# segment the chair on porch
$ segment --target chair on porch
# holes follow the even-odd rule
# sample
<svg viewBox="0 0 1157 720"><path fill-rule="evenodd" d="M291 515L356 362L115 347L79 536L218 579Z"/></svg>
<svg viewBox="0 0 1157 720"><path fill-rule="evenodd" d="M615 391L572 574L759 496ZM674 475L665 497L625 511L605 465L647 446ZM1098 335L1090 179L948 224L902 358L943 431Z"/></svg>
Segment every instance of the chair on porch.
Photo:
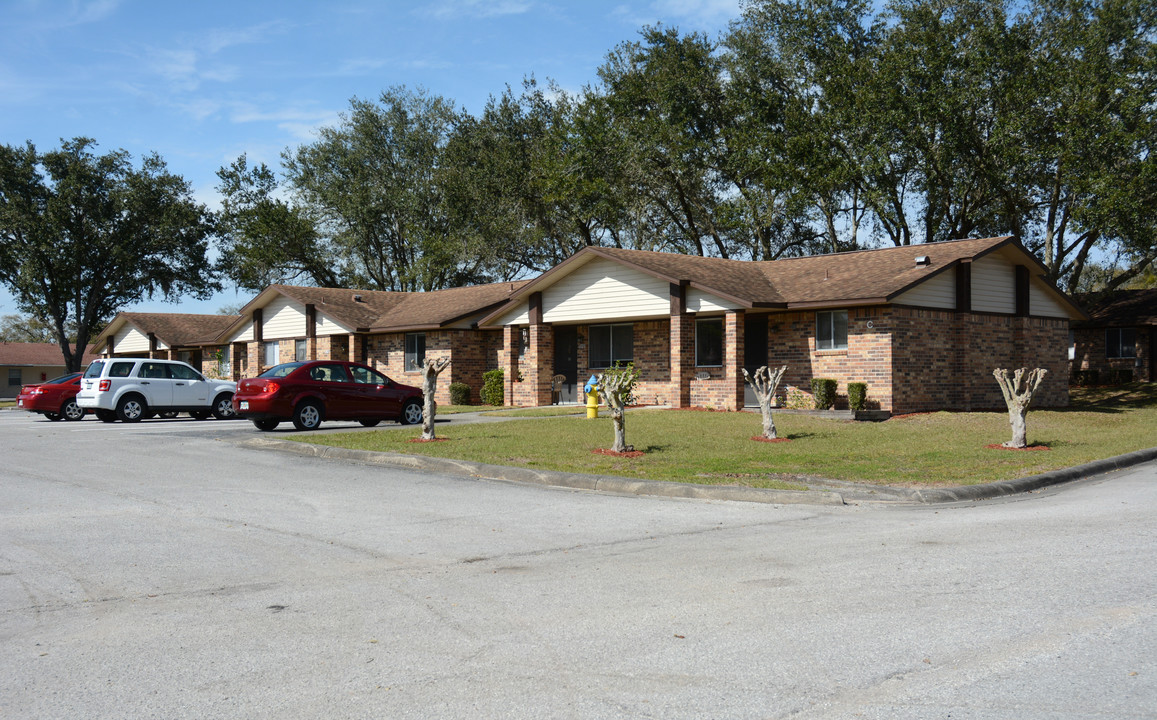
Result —
<svg viewBox="0 0 1157 720"><path fill-rule="evenodd" d="M563 374L557 374L551 377L551 401L554 406L560 403L560 395L562 387L566 382L566 376Z"/></svg>

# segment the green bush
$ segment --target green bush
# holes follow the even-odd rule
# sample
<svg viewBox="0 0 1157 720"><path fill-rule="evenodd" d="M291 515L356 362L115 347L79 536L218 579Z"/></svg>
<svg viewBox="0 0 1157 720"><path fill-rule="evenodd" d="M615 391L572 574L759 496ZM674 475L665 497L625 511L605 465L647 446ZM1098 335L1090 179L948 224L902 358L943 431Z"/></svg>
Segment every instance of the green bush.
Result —
<svg viewBox="0 0 1157 720"><path fill-rule="evenodd" d="M864 408L867 392L867 384L862 382L851 382L847 384L848 392L849 408L853 411L859 411Z"/></svg>
<svg viewBox="0 0 1157 720"><path fill-rule="evenodd" d="M483 374L483 384L480 394L480 399L485 405L500 406L504 405L504 371L500 368L488 371Z"/></svg>
<svg viewBox="0 0 1157 720"><path fill-rule="evenodd" d="M827 410L834 406L836 399L837 380L826 378L811 378L811 387L812 393L815 398L815 408L821 410Z"/></svg>
<svg viewBox="0 0 1157 720"><path fill-rule="evenodd" d="M471 389L469 385L459 382L450 383L449 392L450 390L450 402L454 405L470 405Z"/></svg>

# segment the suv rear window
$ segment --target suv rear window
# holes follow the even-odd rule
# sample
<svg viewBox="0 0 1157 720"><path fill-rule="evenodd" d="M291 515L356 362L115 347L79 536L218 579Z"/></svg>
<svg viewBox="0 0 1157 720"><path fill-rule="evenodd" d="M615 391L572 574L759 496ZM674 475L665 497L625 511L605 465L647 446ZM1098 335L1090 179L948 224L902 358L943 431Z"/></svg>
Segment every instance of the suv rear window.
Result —
<svg viewBox="0 0 1157 720"><path fill-rule="evenodd" d="M93 378L100 377L104 364L102 361L94 361L89 365L84 374L84 378Z"/></svg>

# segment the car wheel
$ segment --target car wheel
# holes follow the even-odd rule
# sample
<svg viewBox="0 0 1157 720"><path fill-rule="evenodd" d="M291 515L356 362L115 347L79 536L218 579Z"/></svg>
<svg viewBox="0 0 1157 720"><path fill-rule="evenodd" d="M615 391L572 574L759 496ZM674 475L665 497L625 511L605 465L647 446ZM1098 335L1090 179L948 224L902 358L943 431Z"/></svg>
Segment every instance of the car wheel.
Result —
<svg viewBox="0 0 1157 720"><path fill-rule="evenodd" d="M192 418L196 420L204 420L208 418L211 413L210 411L194 411L189 413Z"/></svg>
<svg viewBox="0 0 1157 720"><path fill-rule="evenodd" d="M113 411L101 409L97 409L95 413L98 419L103 422L108 423L114 422L117 418L116 413Z"/></svg>
<svg viewBox="0 0 1157 720"><path fill-rule="evenodd" d="M44 417L49 420L54 422L62 419L61 415L57 413L45 412Z"/></svg>
<svg viewBox="0 0 1157 720"><path fill-rule="evenodd" d="M404 425L415 424L422 422L423 418L423 409L421 404L415 399L409 399L403 406L399 422Z"/></svg>
<svg viewBox="0 0 1157 720"><path fill-rule="evenodd" d="M219 420L231 419L235 417L235 413L232 406L232 394L226 393L222 393L215 399L213 407L213 415Z"/></svg>
<svg viewBox="0 0 1157 720"><path fill-rule="evenodd" d="M322 420L323 412L320 406L314 402L310 401L302 402L295 410L293 417L293 424L300 431L305 431L314 430L318 428Z"/></svg>
<svg viewBox="0 0 1157 720"><path fill-rule="evenodd" d="M79 407L74 399L70 399L62 406L60 414L63 418L69 421L78 421L83 419L85 414L84 409Z"/></svg>
<svg viewBox="0 0 1157 720"><path fill-rule="evenodd" d="M366 427L372 427L377 426L380 422L380 420L359 420L360 424Z"/></svg>
<svg viewBox="0 0 1157 720"><path fill-rule="evenodd" d="M123 422L130 423L134 423L139 421L148 414L148 410L147 405L143 398L138 395L127 395L120 400L117 406L116 413L116 417Z"/></svg>
<svg viewBox="0 0 1157 720"><path fill-rule="evenodd" d="M280 421L276 419L258 419L252 421L255 427L259 430L267 432L275 429L280 423Z"/></svg>

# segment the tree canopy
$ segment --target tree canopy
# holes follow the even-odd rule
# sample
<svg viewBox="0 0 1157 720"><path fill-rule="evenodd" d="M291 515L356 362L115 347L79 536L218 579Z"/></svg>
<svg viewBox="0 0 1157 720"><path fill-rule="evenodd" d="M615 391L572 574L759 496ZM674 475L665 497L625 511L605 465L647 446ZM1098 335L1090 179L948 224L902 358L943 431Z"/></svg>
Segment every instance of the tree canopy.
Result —
<svg viewBox="0 0 1157 720"><path fill-rule="evenodd" d="M0 280L12 292L21 310L50 324L69 371L78 371L90 336L123 307L154 296L173 301L187 294L204 299L220 288L207 254L213 219L207 209L193 200L190 185L180 177L169 173L162 159L154 154L145 156L137 168L123 149L97 156L93 140L81 137L62 143L61 148L40 154L32 144L0 146Z"/></svg>

